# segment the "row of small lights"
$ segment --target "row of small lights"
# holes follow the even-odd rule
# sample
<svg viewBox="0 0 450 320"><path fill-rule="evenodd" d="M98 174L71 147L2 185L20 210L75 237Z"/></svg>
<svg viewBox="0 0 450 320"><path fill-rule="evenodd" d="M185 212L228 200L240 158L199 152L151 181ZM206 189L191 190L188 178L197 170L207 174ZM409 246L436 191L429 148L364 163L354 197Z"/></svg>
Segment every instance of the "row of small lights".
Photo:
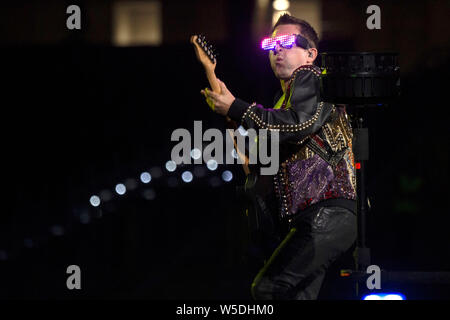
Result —
<svg viewBox="0 0 450 320"><path fill-rule="evenodd" d="M90 205L94 207L99 207L102 201L101 198L106 201L112 198L111 192L107 192L107 190L103 190L100 195L92 195L89 200ZM62 225L54 225L50 227L50 233L54 236L64 236L65 231ZM185 184L193 181L194 175L191 171L186 170L181 173L181 178ZM150 172L145 171L140 174L140 181L144 184L149 184L153 179ZM117 183L114 189L117 194L121 196L126 194L127 188L124 183ZM232 171L227 170L223 170L221 177L225 183L232 181L233 177ZM217 160L211 159L207 161L206 166L209 171L215 171L218 167ZM176 172L177 166L175 162L171 160L166 162L165 167L168 172ZM88 224L91 219L90 215L85 211L79 215L81 224ZM31 238L25 238L23 243L25 247L30 249L36 246L36 244ZM155 197L155 193L152 189L144 191L144 197L148 200L153 200ZM194 148L191 152L191 157L195 160L201 158L201 151ZM8 260L8 255L6 251L0 248L0 261L4 261ZM198 177L204 176L203 167L197 167L194 171ZM211 181L212 186L217 186L220 182L216 176ZM236 160L238 157L236 151L232 149L232 155ZM161 171L158 167L159 171L160 172L154 175L157 177L161 176Z"/></svg>
<svg viewBox="0 0 450 320"><path fill-rule="evenodd" d="M193 181L194 177L193 173L189 170L185 170L185 171L181 173L181 178L184 183L189 183ZM152 180L152 176L150 172L145 171L140 174L140 181L145 184L149 184ZM101 197L98 195L92 195L89 200L90 204L94 207L99 207L101 204ZM117 183L114 189L118 195L123 195L127 192L127 187L122 183ZM226 170L222 172L221 178L225 182L229 182L233 179L233 175L231 171ZM206 166L210 171L214 171L218 168L218 164L216 160L211 159L206 162ZM165 167L168 172L173 172L177 169L177 165L174 161L170 160L166 162ZM195 160L200 159L201 155L201 151L196 148L191 150L190 156ZM232 156L237 159L237 155L236 150L232 149ZM150 200L154 198L154 195L146 198ZM197 175L201 176L204 174L200 171ZM216 183L212 182L213 186L217 185L217 181Z"/></svg>

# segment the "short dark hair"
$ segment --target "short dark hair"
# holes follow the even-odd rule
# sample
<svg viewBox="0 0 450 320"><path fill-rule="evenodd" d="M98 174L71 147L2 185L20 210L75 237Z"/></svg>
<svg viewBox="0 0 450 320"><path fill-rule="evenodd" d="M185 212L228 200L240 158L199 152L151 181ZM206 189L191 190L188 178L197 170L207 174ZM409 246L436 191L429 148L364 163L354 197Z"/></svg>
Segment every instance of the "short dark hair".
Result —
<svg viewBox="0 0 450 320"><path fill-rule="evenodd" d="M300 34L307 39L311 47L313 47L317 49L319 40L318 36L316 32L312 26L307 22L305 20L299 19L288 14L282 14L274 26L272 30L272 34L276 28L277 26L282 25L292 24L297 25L300 27Z"/></svg>

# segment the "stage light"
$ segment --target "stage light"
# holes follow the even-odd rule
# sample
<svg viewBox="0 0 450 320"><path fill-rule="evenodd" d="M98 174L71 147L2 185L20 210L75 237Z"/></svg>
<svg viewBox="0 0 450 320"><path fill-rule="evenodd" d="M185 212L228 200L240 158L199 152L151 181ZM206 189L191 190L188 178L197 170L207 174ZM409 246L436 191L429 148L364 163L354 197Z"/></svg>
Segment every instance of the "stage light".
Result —
<svg viewBox="0 0 450 320"><path fill-rule="evenodd" d="M182 180L187 183L191 182L193 180L193 176L191 172L189 171L184 171L182 174Z"/></svg>
<svg viewBox="0 0 450 320"><path fill-rule="evenodd" d="M124 184L120 183L115 186L115 190L117 194L122 195L126 193L126 188Z"/></svg>
<svg viewBox="0 0 450 320"><path fill-rule="evenodd" d="M383 300L405 300L405 299L403 295L395 294L389 294L385 296Z"/></svg>
<svg viewBox="0 0 450 320"><path fill-rule="evenodd" d="M222 179L226 182L230 182L232 180L233 176L232 172L228 170L225 170L222 174Z"/></svg>
<svg viewBox="0 0 450 320"><path fill-rule="evenodd" d="M207 161L207 168L212 171L216 170L218 166L217 161L213 159L211 159Z"/></svg>
<svg viewBox="0 0 450 320"><path fill-rule="evenodd" d="M176 166L177 166L175 162L171 160L170 160L168 161L167 161L165 165L166 169L170 172L172 172L176 170Z"/></svg>
<svg viewBox="0 0 450 320"><path fill-rule="evenodd" d="M94 195L90 197L90 204L95 207L98 207L99 206L101 201L100 202L100 198L96 195Z"/></svg>
<svg viewBox="0 0 450 320"><path fill-rule="evenodd" d="M273 3L273 8L278 11L282 11L287 10L290 6L290 4L288 0L275 0Z"/></svg>
<svg viewBox="0 0 450 320"><path fill-rule="evenodd" d="M378 293L374 294L371 294L364 296L362 300L406 300L405 296L401 294L397 293Z"/></svg>
<svg viewBox="0 0 450 320"><path fill-rule="evenodd" d="M232 157L236 159L238 159L238 155L236 149L233 149L231 152Z"/></svg>
<svg viewBox="0 0 450 320"><path fill-rule="evenodd" d="M363 300L382 300L382 298L378 295L370 294L372 295L368 295L363 298Z"/></svg>
<svg viewBox="0 0 450 320"><path fill-rule="evenodd" d="M146 184L150 182L151 182L152 177L151 177L150 173L146 172L142 172L144 173L141 173L140 178L141 182Z"/></svg>
<svg viewBox="0 0 450 320"><path fill-rule="evenodd" d="M193 148L195 149L192 149L190 153L191 157L195 160L200 158L202 154L200 150L197 148Z"/></svg>

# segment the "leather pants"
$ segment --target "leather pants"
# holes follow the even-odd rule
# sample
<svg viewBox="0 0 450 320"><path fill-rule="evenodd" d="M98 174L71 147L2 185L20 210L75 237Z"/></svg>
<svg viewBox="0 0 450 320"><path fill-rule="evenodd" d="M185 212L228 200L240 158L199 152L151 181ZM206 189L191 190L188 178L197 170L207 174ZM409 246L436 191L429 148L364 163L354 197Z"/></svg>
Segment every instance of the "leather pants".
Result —
<svg viewBox="0 0 450 320"><path fill-rule="evenodd" d="M357 222L355 214L347 209L339 207L322 207L299 218L281 243L275 250L270 258L257 275L252 285L252 297L257 300L313 300L317 298L328 267L343 253L349 249L356 240L357 232Z"/></svg>

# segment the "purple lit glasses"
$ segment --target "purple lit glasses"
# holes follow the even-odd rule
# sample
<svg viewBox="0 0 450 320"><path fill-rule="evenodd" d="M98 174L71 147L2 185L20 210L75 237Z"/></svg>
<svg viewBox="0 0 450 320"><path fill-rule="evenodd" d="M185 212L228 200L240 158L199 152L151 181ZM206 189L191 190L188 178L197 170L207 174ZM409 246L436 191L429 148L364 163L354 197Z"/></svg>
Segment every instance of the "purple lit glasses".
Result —
<svg viewBox="0 0 450 320"><path fill-rule="evenodd" d="M294 43L299 47L305 49L313 48L312 47L307 39L299 34L294 34L290 35L283 35L276 37L270 38L266 38L262 40L261 47L264 50L271 50L275 49L276 45L279 44L283 48L289 49L293 47Z"/></svg>
<svg viewBox="0 0 450 320"><path fill-rule="evenodd" d="M297 41L296 40L297 35L293 34L291 35L284 35L271 38L266 38L262 40L261 47L264 50L273 50L276 46L278 44L283 48L288 48L286 49L292 48L293 44Z"/></svg>

